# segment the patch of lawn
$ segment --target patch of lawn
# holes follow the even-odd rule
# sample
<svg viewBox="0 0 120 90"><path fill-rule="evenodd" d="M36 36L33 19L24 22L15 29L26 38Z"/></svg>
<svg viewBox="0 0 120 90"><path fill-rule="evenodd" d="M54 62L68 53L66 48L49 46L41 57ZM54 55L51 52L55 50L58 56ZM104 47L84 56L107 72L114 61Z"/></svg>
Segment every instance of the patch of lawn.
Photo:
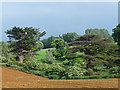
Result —
<svg viewBox="0 0 120 90"><path fill-rule="evenodd" d="M43 49L43 50L38 51L35 53L39 55L35 55L36 59L36 60L45 59L46 57L46 50Z"/></svg>

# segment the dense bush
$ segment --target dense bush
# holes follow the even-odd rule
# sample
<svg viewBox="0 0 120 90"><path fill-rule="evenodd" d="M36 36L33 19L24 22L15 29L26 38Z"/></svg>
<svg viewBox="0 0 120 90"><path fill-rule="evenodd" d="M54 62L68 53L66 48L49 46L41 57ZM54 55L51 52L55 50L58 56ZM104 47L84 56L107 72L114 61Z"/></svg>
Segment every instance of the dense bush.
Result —
<svg viewBox="0 0 120 90"><path fill-rule="evenodd" d="M60 37L56 37L52 36L50 37L49 37L45 39L42 40L43 45L44 43L44 48L51 48L52 46L51 47L52 41L53 41L58 38Z"/></svg>
<svg viewBox="0 0 120 90"><path fill-rule="evenodd" d="M39 69L42 64L37 62L38 61L29 61L25 62L24 68L29 71L29 70L33 69L31 70L39 70Z"/></svg>
<svg viewBox="0 0 120 90"><path fill-rule="evenodd" d="M109 72L112 74L119 74L120 72L120 67L113 67L109 69Z"/></svg>
<svg viewBox="0 0 120 90"><path fill-rule="evenodd" d="M76 66L69 66L66 68L66 72L65 72L68 78L72 76L83 76L86 72L86 70L78 67Z"/></svg>
<svg viewBox="0 0 120 90"><path fill-rule="evenodd" d="M9 62L7 61L9 60L4 57L0 57L0 63L4 62L3 63Z"/></svg>
<svg viewBox="0 0 120 90"><path fill-rule="evenodd" d="M86 73L86 75L90 76L94 74L94 71L91 69L89 67Z"/></svg>
<svg viewBox="0 0 120 90"><path fill-rule="evenodd" d="M53 52L47 51L46 52L46 58L44 59L42 59L43 64L44 63L51 64L55 62L55 58L52 53Z"/></svg>
<svg viewBox="0 0 120 90"><path fill-rule="evenodd" d="M87 29L86 31L85 29L85 34L94 35L99 35L103 38L104 38L112 40L114 39L112 37L106 29Z"/></svg>
<svg viewBox="0 0 120 90"><path fill-rule="evenodd" d="M67 33L62 35L62 38L65 40L63 41L70 42L71 42L79 36L77 33L73 32L74 33Z"/></svg>
<svg viewBox="0 0 120 90"><path fill-rule="evenodd" d="M95 67L94 66L93 71L102 71L105 70L101 67Z"/></svg>
<svg viewBox="0 0 120 90"><path fill-rule="evenodd" d="M59 75L65 71L65 68L64 68L57 64L52 64L50 65L49 66L47 70L46 69L46 74L49 75L53 75L54 74Z"/></svg>
<svg viewBox="0 0 120 90"><path fill-rule="evenodd" d="M60 76L58 75L49 75L48 78L53 79L59 79Z"/></svg>
<svg viewBox="0 0 120 90"><path fill-rule="evenodd" d="M14 64L14 62L10 60L9 59L6 65L8 67L9 67Z"/></svg>

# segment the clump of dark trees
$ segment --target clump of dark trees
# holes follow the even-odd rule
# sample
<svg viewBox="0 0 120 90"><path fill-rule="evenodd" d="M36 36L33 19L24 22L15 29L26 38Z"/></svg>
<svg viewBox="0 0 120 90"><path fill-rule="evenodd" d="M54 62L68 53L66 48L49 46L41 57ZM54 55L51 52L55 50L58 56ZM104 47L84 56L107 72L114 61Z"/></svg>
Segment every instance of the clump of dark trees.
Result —
<svg viewBox="0 0 120 90"><path fill-rule="evenodd" d="M26 72L45 77L52 79L87 79L108 78L120 78L120 25L118 25L113 29L113 33L111 37L107 30L103 29L88 29L85 31L85 35L81 36L74 32L72 33L68 33L61 35L58 37L51 36L51 37L44 39L40 41L40 37L44 36L47 33L45 32L40 33L38 29L30 27L21 28L19 27L14 27L11 29L6 31L6 33L10 39L9 42L1 42L2 51L1 56L1 64L4 66L13 68ZM36 55L38 55L34 52L42 50L42 48L46 49L47 48L56 48L54 49L48 49L46 52L46 59L42 60L44 59L36 60L35 54Z"/></svg>

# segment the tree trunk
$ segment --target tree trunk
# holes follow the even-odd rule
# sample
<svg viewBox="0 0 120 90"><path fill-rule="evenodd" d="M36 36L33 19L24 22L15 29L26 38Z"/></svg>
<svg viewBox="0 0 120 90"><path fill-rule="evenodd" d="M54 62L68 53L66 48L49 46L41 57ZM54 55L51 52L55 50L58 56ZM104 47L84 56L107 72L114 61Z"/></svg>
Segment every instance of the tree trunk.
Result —
<svg viewBox="0 0 120 90"><path fill-rule="evenodd" d="M93 65L91 63L91 58L89 58L87 65L87 70L88 68L93 69Z"/></svg>
<svg viewBox="0 0 120 90"><path fill-rule="evenodd" d="M24 56L22 50L19 54L19 62L23 62L24 58Z"/></svg>
<svg viewBox="0 0 120 90"><path fill-rule="evenodd" d="M23 62L24 58L23 54L22 56L21 54L19 57L19 62Z"/></svg>

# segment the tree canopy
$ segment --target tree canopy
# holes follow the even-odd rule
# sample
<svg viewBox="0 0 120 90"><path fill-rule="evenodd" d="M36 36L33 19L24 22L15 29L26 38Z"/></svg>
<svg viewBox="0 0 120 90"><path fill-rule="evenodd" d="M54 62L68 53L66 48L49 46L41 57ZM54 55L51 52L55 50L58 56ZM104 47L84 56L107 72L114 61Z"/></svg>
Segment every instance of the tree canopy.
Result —
<svg viewBox="0 0 120 90"><path fill-rule="evenodd" d="M63 41L70 42L71 42L79 36L76 32L72 32L74 33L67 33L62 35L62 38L65 40Z"/></svg>
<svg viewBox="0 0 120 90"><path fill-rule="evenodd" d="M49 37L45 39L42 40L43 45L44 43L44 48L51 48L52 46L51 47L52 41L53 41L59 37L50 36L52 37Z"/></svg>
<svg viewBox="0 0 120 90"><path fill-rule="evenodd" d="M37 48L33 48L37 45L36 43L40 38L41 37L45 34L47 33L45 32L41 32L43 33L39 32L39 29L31 27L23 27L25 28L17 27L16 26L11 29L6 31L6 35L7 34L9 38L9 42L13 41L14 40L16 41L14 42L9 46L12 47L11 53L12 52L13 52L17 53L19 57L19 61L22 62L23 62L24 58L24 53L30 53L31 51L35 51L33 50Z"/></svg>
<svg viewBox="0 0 120 90"><path fill-rule="evenodd" d="M112 30L113 31L112 35L116 43L117 41L119 46L120 46L120 24L116 26L117 27Z"/></svg>
<svg viewBox="0 0 120 90"><path fill-rule="evenodd" d="M99 35L103 38L104 38L108 39L113 40L112 36L110 35L106 29L87 29L85 32L85 34L95 35Z"/></svg>

